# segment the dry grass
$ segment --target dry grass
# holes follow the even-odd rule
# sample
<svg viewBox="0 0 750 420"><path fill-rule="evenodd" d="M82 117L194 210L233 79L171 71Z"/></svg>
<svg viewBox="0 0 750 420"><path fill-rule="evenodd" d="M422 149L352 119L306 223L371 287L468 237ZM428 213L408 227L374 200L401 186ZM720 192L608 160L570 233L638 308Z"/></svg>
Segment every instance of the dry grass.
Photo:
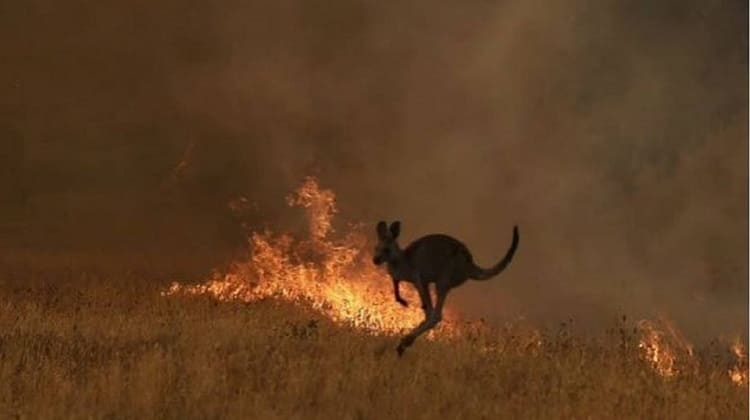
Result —
<svg viewBox="0 0 750 420"><path fill-rule="evenodd" d="M161 298L145 272L85 269L73 263L55 264L42 261L0 267L0 410L3 418L322 418L650 418L748 418L748 388L733 385L727 378L725 359L708 347L701 352L698 369L672 379L661 378L640 360L631 329L621 324L599 337L581 337L564 330L546 333L539 348L517 328L472 335L454 342L419 341L401 360L395 354L396 338L366 336L332 324L302 309L266 302L252 305L217 303L205 298ZM492 352L481 351L490 340L498 346Z"/></svg>

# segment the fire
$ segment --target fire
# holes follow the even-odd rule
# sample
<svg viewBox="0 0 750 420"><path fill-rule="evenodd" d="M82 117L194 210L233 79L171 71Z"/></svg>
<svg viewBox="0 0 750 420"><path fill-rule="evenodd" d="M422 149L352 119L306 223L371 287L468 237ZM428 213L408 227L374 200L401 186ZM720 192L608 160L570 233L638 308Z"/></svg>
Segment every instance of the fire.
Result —
<svg viewBox="0 0 750 420"><path fill-rule="evenodd" d="M731 350L736 359L736 364L728 372L732 382L740 386L748 384L748 359L747 354L743 345L740 341L739 337L735 337L731 347Z"/></svg>
<svg viewBox="0 0 750 420"><path fill-rule="evenodd" d="M338 323L352 326L374 334L396 334L417 326L424 318L416 292L402 285L402 294L411 304L406 309L395 302L390 279L373 265L367 252L369 237L361 226L353 226L341 239L334 239L333 217L337 212L335 195L332 190L321 189L314 178L308 177L295 192L287 197L287 204L305 209L308 217L309 236L300 240L288 234L275 234L271 231L253 232L249 236L250 252L247 260L233 264L226 274L217 274L203 283L191 286L174 283L163 294L209 295L218 300L253 302L269 298L307 305ZM451 321L443 322L436 331L449 335L451 328ZM451 317L450 311L446 310L446 319Z"/></svg>
<svg viewBox="0 0 750 420"><path fill-rule="evenodd" d="M226 273L217 273L199 285L172 284L162 295L207 295L221 301L257 302L266 299L275 299L308 306L339 324L351 326L372 334L399 334L418 325L424 318L417 294L411 287L402 287L402 294L411 306L404 308L395 302L390 278L371 263L369 231L361 225L351 225L345 235L334 235L333 216L338 212L334 191L320 188L316 179L308 177L296 191L287 197L287 204L305 209L308 221L308 236L301 239L289 234L276 234L268 230L249 233L249 257L233 264ZM696 366L692 346L669 321L662 318L657 321L643 320L637 324L641 335L639 347L643 359L663 377L672 377ZM449 308L445 308L443 323L428 334L427 338L449 338L462 337L476 343L482 352L504 351L508 346L536 353L542 346L542 335L538 330L525 324L505 327L501 332L493 330L483 322L459 324ZM728 372L731 380L738 385L748 385L748 358L744 346L737 338L731 348L738 362ZM247 199L241 198L230 203L231 208L246 208L249 204Z"/></svg>
<svg viewBox="0 0 750 420"><path fill-rule="evenodd" d="M642 320L638 323L638 327L642 334L642 336L638 347L642 350L644 359L654 368L656 372L665 377L671 377L680 372L680 362L684 365L693 361L693 347L687 341L670 322L663 318L656 322L648 320Z"/></svg>
<svg viewBox="0 0 750 420"><path fill-rule="evenodd" d="M694 357L693 347L679 332L674 325L664 318L661 318L657 321L643 320L638 323L638 327L642 334L639 346L642 352L643 359L647 361L661 376L669 378L682 373L687 373L688 368L696 369L698 361ZM736 361L734 365L728 370L728 375L732 382L739 386L748 385L749 380L748 367L748 358L744 347L739 338L735 337L731 344L730 349Z"/></svg>

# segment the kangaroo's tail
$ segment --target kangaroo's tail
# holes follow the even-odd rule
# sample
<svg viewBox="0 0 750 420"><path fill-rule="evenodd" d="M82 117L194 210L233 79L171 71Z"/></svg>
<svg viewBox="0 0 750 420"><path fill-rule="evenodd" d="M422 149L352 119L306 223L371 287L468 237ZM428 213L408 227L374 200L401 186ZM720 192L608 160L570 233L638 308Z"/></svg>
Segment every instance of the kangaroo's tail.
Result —
<svg viewBox="0 0 750 420"><path fill-rule="evenodd" d="M519 240L518 227L514 225L513 233L513 237L511 245L503 259L491 268L487 269L474 265L473 269L473 273L471 273L470 278L477 280L487 280L500 274L508 265L511 261L517 248Z"/></svg>

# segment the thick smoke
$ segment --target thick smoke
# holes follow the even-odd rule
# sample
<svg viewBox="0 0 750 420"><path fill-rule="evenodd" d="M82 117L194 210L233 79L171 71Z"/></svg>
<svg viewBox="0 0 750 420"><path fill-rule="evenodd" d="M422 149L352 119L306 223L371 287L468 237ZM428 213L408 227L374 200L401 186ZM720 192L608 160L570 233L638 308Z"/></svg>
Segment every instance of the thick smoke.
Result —
<svg viewBox="0 0 750 420"><path fill-rule="evenodd" d="M0 47L11 56L2 71L3 194L9 198L6 219L26 245L43 243L55 250L85 246L222 248L242 243L241 231L226 210L226 200L242 194L258 205L253 223L297 224L282 198L306 175L314 174L337 191L344 215L357 221L402 220L405 241L439 230L465 240L479 262L487 266L502 256L510 241L512 224L520 225L521 243L516 259L505 274L489 283L467 285L450 298L467 314L501 321L521 314L538 322L557 322L572 318L583 326L609 325L618 315L644 316L669 315L695 340L746 329L747 323L747 3L736 1L593 1L413 2L335 1L322 3L224 2L135 2L63 3L40 0L4 6Z"/></svg>

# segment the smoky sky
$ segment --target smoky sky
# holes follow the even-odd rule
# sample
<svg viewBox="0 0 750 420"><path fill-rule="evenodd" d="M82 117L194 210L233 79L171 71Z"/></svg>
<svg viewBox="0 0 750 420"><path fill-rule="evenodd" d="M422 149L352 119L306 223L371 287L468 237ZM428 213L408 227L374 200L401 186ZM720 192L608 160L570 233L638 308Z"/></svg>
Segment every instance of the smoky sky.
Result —
<svg viewBox="0 0 750 420"><path fill-rule="evenodd" d="M430 232L450 233L466 243L483 266L496 262L509 246L513 224L519 224L521 244L510 269L492 282L469 284L451 295L452 304L468 316L501 321L521 316L543 323L573 319L584 327L607 325L622 313L637 317L665 314L696 339L747 329L747 126L747 1L596 1L402 2L348 1L310 2L87 1L59 2L40 0L2 5L0 48L6 57L1 72L2 192L5 201L6 243L46 247L57 253L76 247L219 249L243 243L242 231L225 206L229 199L243 194L257 206L250 224L295 227L304 221L282 199L308 174L337 192L342 218L374 224L380 219L403 221L404 243Z"/></svg>

